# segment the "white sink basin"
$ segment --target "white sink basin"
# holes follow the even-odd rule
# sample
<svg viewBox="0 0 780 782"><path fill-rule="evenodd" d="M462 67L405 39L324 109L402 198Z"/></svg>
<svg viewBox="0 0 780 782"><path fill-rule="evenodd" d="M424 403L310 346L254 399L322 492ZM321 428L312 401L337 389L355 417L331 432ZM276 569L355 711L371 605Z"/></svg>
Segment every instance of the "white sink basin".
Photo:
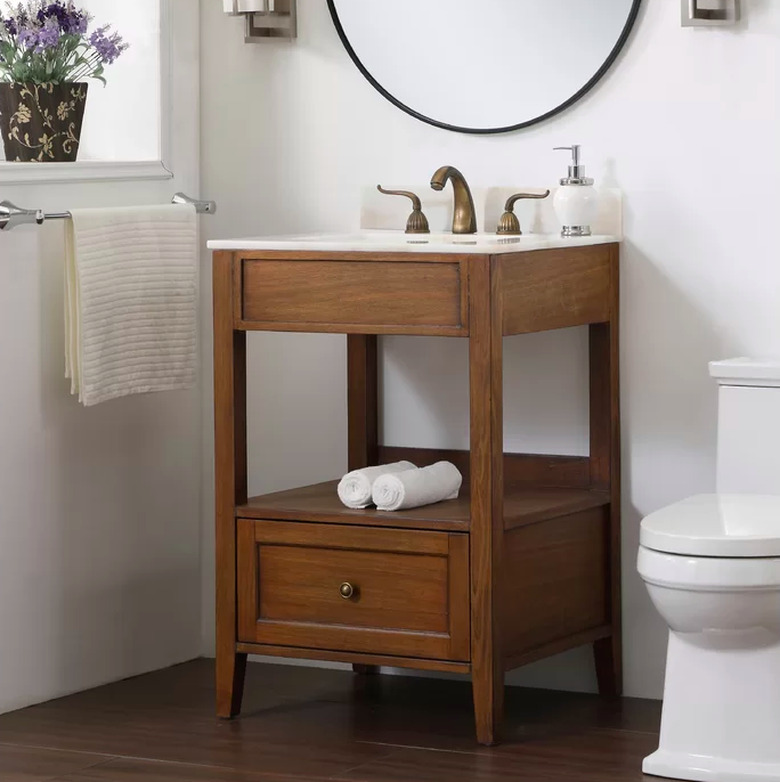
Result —
<svg viewBox="0 0 780 782"><path fill-rule="evenodd" d="M347 247L368 245L373 249L378 245L391 245L396 248L410 245L417 247L424 246L451 247L455 246L482 247L497 245L518 245L523 241L523 236L509 236L503 237L492 234L482 234L464 235L448 233L408 234L401 231L373 230L365 230L352 233L336 234L316 234L293 237L278 237L291 241L333 245L343 248Z"/></svg>
<svg viewBox="0 0 780 782"><path fill-rule="evenodd" d="M448 233L406 234L402 231L363 230L351 233L327 233L281 236L254 237L239 239L213 240L208 243L209 249L222 250L297 250L341 252L406 252L494 254L518 252L559 247L582 246L619 241L614 237L606 235L565 239L555 235L526 234L519 236L502 236L486 233L464 235Z"/></svg>

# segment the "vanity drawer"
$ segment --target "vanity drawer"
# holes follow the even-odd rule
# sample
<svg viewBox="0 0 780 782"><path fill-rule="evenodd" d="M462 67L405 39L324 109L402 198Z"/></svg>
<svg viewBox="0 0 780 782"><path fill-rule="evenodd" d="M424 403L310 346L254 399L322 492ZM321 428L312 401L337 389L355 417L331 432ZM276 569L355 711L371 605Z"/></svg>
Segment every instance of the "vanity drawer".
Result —
<svg viewBox="0 0 780 782"><path fill-rule="evenodd" d="M460 661L469 660L469 599L468 536L464 534L291 522L238 519L238 635L241 642Z"/></svg>
<svg viewBox="0 0 780 782"><path fill-rule="evenodd" d="M459 262L425 261L329 260L293 260L243 259L240 280L240 319L246 329L314 331L334 331L340 333L397 333L463 335L467 333L467 302L463 268Z"/></svg>

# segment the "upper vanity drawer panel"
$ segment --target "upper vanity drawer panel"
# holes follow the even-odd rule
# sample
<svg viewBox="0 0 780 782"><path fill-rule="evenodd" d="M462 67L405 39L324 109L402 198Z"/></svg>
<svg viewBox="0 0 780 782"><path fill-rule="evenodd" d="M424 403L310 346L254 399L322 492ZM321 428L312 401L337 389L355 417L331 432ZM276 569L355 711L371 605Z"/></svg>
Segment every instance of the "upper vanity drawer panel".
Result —
<svg viewBox="0 0 780 782"><path fill-rule="evenodd" d="M501 274L503 333L507 335L563 328L607 321L612 314L614 289L617 284L617 245L604 244L589 246L526 252L518 255L501 257Z"/></svg>
<svg viewBox="0 0 780 782"><path fill-rule="evenodd" d="M431 261L317 260L264 260L244 259L240 281L241 317L244 327L252 329L315 331L333 331L341 333L367 333L466 334L465 297L460 263Z"/></svg>

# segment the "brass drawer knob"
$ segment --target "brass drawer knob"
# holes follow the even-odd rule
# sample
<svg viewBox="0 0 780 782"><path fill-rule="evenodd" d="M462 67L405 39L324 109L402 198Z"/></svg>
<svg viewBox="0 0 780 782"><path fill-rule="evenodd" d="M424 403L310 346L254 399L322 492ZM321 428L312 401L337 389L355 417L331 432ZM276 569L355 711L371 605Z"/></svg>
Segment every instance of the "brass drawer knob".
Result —
<svg viewBox="0 0 780 782"><path fill-rule="evenodd" d="M348 600L352 598L356 594L356 590L354 586L348 582L345 582L340 585L339 590L340 595L343 599Z"/></svg>

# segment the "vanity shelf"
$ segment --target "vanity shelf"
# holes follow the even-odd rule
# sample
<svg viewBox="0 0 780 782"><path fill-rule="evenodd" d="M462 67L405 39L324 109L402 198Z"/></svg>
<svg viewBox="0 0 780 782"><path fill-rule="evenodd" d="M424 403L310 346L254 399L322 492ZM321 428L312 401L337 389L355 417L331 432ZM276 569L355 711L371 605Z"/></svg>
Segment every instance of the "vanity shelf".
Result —
<svg viewBox="0 0 780 782"><path fill-rule="evenodd" d="M612 695L621 692L618 308L618 244L609 237L567 240L524 237L506 244L480 237L448 248L398 242L367 247L359 240L334 249L334 240L252 240L214 243L214 321L217 614L217 714L227 719L240 713L246 658L249 653L350 662L362 673L374 666L389 665L471 674L477 738L483 744L496 743L502 715L504 671L579 645L593 643L600 692ZM347 338L348 469L406 459L420 466L447 458L465 475L461 498L407 511L349 510L338 501L335 481L249 498L247 494L246 411L246 333L254 330L346 333ZM582 325L589 326L590 455L586 457L503 453L503 400L503 336ZM377 346L382 334L438 335L469 340L470 450L462 451L393 447L379 443ZM344 470L339 458L334 477Z"/></svg>
<svg viewBox="0 0 780 782"><path fill-rule="evenodd" d="M374 509L354 510L345 507L338 499L336 489L338 481L330 481L294 489L250 498L247 503L236 507L236 518L245 518L384 527L438 531L468 532L470 528L470 495L467 490L456 499L408 510L385 512ZM504 496L504 529L510 529L609 505L609 496L606 492L584 489L523 487L510 489Z"/></svg>

